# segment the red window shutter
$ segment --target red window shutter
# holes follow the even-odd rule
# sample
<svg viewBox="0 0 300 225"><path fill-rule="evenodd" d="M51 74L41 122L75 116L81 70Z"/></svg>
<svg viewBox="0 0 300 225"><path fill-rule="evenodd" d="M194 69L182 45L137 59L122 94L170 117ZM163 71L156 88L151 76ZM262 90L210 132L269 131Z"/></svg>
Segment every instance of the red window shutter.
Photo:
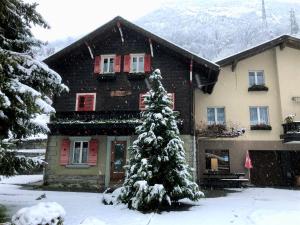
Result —
<svg viewBox="0 0 300 225"><path fill-rule="evenodd" d="M90 147L89 147L88 164L91 165L95 165L97 164L98 152L98 140L96 139L92 139L89 143Z"/></svg>
<svg viewBox="0 0 300 225"><path fill-rule="evenodd" d="M94 111L94 95L85 95L84 110L85 111Z"/></svg>
<svg viewBox="0 0 300 225"><path fill-rule="evenodd" d="M147 72L151 72L151 55L147 54L145 54L144 61L144 71Z"/></svg>
<svg viewBox="0 0 300 225"><path fill-rule="evenodd" d="M171 99L172 103L171 109L174 110L175 108L175 93L169 93L167 94L170 99Z"/></svg>
<svg viewBox="0 0 300 225"><path fill-rule="evenodd" d="M100 74L100 69L101 57L100 56L96 56L95 58L94 65L94 73L96 74Z"/></svg>
<svg viewBox="0 0 300 225"><path fill-rule="evenodd" d="M87 95L78 95L77 98L77 109L75 110L80 111L94 111L95 109L95 95L89 94L85 94Z"/></svg>
<svg viewBox="0 0 300 225"><path fill-rule="evenodd" d="M144 94L140 94L139 97L139 109L141 110L145 110L145 104L144 100L145 98L145 94L143 93Z"/></svg>
<svg viewBox="0 0 300 225"><path fill-rule="evenodd" d="M130 69L131 59L130 55L125 55L124 58L124 72L130 72Z"/></svg>
<svg viewBox="0 0 300 225"><path fill-rule="evenodd" d="M61 144L60 157L60 165L67 165L69 163L69 159L70 145L70 140L68 139L63 139Z"/></svg>
<svg viewBox="0 0 300 225"><path fill-rule="evenodd" d="M85 100L85 96L81 95L77 95L77 101L76 99L77 103L77 107L76 111L84 111Z"/></svg>
<svg viewBox="0 0 300 225"><path fill-rule="evenodd" d="M121 56L120 55L116 55L115 60L115 65L114 72L119 73L117 72L121 72Z"/></svg>

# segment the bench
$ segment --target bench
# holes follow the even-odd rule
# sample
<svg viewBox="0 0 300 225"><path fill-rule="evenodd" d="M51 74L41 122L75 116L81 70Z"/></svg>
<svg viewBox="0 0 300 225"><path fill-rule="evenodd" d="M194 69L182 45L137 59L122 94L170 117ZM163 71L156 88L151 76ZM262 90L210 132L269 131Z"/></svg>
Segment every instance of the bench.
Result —
<svg viewBox="0 0 300 225"><path fill-rule="evenodd" d="M203 176L202 181L201 179L200 185L209 188L241 188L245 183L249 182L249 180L243 177L246 175L243 173L222 173L224 174L216 173L204 173Z"/></svg>

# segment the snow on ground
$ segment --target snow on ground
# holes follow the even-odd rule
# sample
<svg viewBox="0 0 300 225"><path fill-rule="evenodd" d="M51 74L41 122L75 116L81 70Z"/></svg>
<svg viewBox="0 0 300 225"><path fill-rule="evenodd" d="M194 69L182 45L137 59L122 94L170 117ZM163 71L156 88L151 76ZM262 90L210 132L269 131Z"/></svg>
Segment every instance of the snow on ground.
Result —
<svg viewBox="0 0 300 225"><path fill-rule="evenodd" d="M128 209L123 205L119 205L115 206L102 204L102 194L96 193L61 192L49 191L23 190L18 186L12 184L12 181L8 182L4 180L0 185L0 204L7 206L11 214L15 213L19 208L31 206L40 202L56 202L63 206L66 212L66 218L64 225L77 225L86 218L91 217L102 221L108 225L146 225L151 217L150 225L164 225L172 223L172 225L180 225L184 224L191 225L230 225L234 224L241 225L280 225L284 224L295 225L300 225L300 190L293 190L266 188L259 188L239 189L237 193L232 193L225 197L201 199L196 205L179 211L163 212L160 214L144 214ZM35 200L45 193L47 197L40 200ZM35 180L33 176L28 176L29 180ZM17 180L17 177L13 179Z"/></svg>
<svg viewBox="0 0 300 225"><path fill-rule="evenodd" d="M1 177L0 175L0 184L21 184L19 185L23 184L32 183L40 181L44 180L43 179L43 175L17 175L19 176L8 177L10 178Z"/></svg>

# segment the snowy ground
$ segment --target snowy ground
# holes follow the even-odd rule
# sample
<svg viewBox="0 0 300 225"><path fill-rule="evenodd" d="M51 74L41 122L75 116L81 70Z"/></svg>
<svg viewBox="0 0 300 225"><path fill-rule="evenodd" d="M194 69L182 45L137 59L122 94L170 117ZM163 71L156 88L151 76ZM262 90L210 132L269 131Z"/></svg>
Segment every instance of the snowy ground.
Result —
<svg viewBox="0 0 300 225"><path fill-rule="evenodd" d="M41 176L24 176L1 180L0 187L0 204L7 206L11 214L19 209L26 206L30 206L42 201L53 201L57 202L63 206L67 212L65 225L77 225L84 219L91 216L98 218L110 225L146 225L151 217L150 225L165 225L169 224L176 225L230 225L234 224L241 225L280 225L284 224L293 225L300 225L300 191L268 188L253 188L240 190L240 192L232 193L225 197L203 199L194 206L180 211L164 212L160 214L143 214L135 211L129 210L123 205L113 206L107 206L102 204L102 194L94 193L59 192L49 191L23 190L18 186L12 183L24 184L26 180L32 181L36 181L42 178ZM41 200L35 200L40 196L45 193L47 197Z"/></svg>

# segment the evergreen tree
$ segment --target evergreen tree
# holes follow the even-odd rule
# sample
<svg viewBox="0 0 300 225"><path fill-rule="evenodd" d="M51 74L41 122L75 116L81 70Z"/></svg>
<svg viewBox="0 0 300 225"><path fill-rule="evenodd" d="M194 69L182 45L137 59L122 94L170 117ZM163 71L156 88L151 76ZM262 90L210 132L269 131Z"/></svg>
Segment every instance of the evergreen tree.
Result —
<svg viewBox="0 0 300 225"><path fill-rule="evenodd" d="M185 158L185 151L183 147L183 142L180 138L175 114L170 107L172 103L165 90L161 82L162 77L158 69L151 74L150 79L152 88L145 96L145 104L146 108L142 115L142 124L136 129L138 137L129 149L130 153L130 159L129 163L126 167L126 177L119 198L120 201L128 205L128 207L142 211L154 210L162 206L169 206L173 203L183 198L188 198L192 200L198 200L203 194L199 189L197 184L193 182L191 174Z"/></svg>
<svg viewBox="0 0 300 225"><path fill-rule="evenodd" d="M31 26L40 26L44 28L50 28L47 24L36 10L37 3L30 4L26 3L21 0L1 0L0 7L0 154L0 167L5 168L4 162L11 162L4 157L13 158L15 157L3 150L3 146L2 139L6 137L10 134L10 137L20 139L36 133L49 131L46 125L36 120L37 116L44 113L48 114L54 111L51 99L53 96L69 89L61 83L61 77L54 71L48 68L48 66L34 58L34 53L36 49L42 46L42 42L34 38L30 30Z"/></svg>

